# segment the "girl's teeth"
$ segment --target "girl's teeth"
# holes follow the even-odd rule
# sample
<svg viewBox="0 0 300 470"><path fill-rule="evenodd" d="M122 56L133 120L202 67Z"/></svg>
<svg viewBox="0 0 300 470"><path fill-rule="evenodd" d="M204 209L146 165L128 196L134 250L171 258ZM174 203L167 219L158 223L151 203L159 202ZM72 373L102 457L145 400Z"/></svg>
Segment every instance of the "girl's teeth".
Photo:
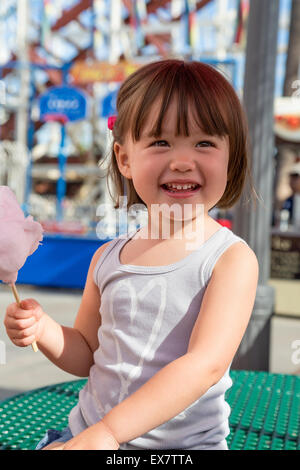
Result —
<svg viewBox="0 0 300 470"><path fill-rule="evenodd" d="M193 189L197 186L195 185L170 185L166 184L167 188L174 191L175 190L180 190Z"/></svg>

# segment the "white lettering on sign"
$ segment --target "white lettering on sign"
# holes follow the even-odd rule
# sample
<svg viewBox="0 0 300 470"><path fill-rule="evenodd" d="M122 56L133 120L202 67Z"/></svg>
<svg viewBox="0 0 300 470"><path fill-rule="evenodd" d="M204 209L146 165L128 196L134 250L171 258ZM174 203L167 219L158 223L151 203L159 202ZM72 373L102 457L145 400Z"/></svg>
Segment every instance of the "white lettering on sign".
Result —
<svg viewBox="0 0 300 470"><path fill-rule="evenodd" d="M77 99L70 100L66 100L57 98L50 98L48 105L49 109L56 110L77 110L79 107L79 103Z"/></svg>

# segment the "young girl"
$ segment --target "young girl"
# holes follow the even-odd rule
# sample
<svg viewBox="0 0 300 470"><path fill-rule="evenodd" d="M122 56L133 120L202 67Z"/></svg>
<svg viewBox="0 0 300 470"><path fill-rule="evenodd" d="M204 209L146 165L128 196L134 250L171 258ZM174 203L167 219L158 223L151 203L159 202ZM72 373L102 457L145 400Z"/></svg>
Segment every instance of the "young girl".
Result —
<svg viewBox="0 0 300 470"><path fill-rule="evenodd" d="M112 150L109 170L111 179L115 183L117 200L115 207L119 206L118 197L124 195L123 177L126 181L127 209L137 202L146 205L148 210L148 224L136 231L116 238L100 247L92 258L79 311L73 328L64 327L54 322L34 299L25 299L19 309L15 303L8 306L5 323L9 337L17 346L26 346L36 340L39 348L53 363L69 373L88 378L88 382L80 393L78 403L69 415L69 426L62 432L50 430L36 448L57 449L118 449L122 450L155 449L227 449L226 436L230 433L228 420L230 409L223 396L232 383L229 374L230 366L248 324L254 303L258 279L258 264L256 256L247 243L227 228L218 224L208 213L214 207L229 208L239 199L249 168L247 157L247 128L243 110L233 89L221 73L207 64L174 60L161 60L141 67L122 84L117 98L117 116L114 124ZM181 211L170 211L176 205ZM162 208L160 215L155 209Z"/></svg>

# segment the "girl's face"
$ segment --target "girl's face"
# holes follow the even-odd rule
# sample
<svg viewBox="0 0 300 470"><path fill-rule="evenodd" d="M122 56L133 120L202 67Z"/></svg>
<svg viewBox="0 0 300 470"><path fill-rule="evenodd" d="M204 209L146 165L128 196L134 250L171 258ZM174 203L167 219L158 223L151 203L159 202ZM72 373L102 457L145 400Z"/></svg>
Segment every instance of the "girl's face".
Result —
<svg viewBox="0 0 300 470"><path fill-rule="evenodd" d="M158 103L154 104L150 113L148 121L142 131L141 139L135 143L128 134L123 146L115 142L114 149L120 171L125 177L133 180L133 184L137 193L146 205L149 213L152 204L187 204L192 204L193 215L195 212L195 204L203 204L204 216L219 201L224 193L227 182L227 172L229 157L229 137L209 136L202 132L196 124L191 113L189 117L189 128L190 136L176 135L177 103L174 99L170 104L162 125L162 135L158 138L149 135L149 131L153 128L158 111ZM190 181L200 184L200 189L192 191L188 197L182 197L179 192L171 193L166 192L161 185L165 183L171 183L179 180Z"/></svg>

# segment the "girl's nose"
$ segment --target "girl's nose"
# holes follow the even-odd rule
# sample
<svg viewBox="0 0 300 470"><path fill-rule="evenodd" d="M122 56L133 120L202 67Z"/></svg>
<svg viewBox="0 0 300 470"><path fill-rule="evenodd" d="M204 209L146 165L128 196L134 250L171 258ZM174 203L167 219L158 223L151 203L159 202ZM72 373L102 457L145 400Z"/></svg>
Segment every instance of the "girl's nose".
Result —
<svg viewBox="0 0 300 470"><path fill-rule="evenodd" d="M170 168L172 171L177 170L181 171L194 170L195 168L195 163L193 160L193 159L186 157L177 157L172 160L170 164Z"/></svg>

